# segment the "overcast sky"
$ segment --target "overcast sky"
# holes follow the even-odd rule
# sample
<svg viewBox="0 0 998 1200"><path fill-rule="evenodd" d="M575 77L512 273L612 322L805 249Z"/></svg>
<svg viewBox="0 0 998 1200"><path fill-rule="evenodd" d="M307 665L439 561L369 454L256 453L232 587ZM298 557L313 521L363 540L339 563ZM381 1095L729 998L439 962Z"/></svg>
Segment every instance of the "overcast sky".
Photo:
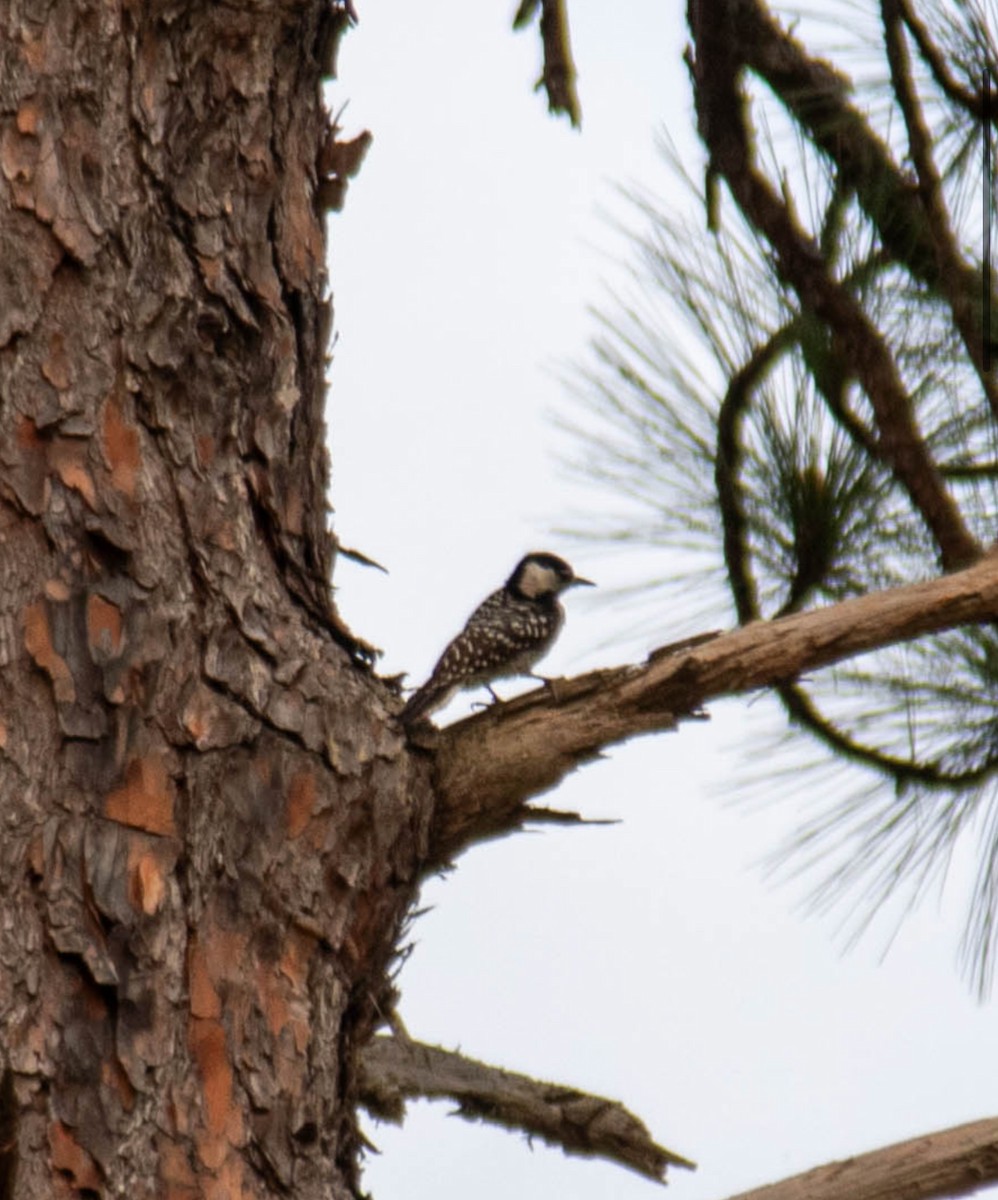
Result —
<svg viewBox="0 0 998 1200"><path fill-rule="evenodd" d="M846 955L834 921L800 914L801 887L773 885L758 864L786 830L793 805L747 803L738 781L764 773L750 751L774 719L770 700L715 705L710 722L623 747L568 780L556 804L622 822L616 826L528 834L472 849L450 876L427 887L402 980L402 1016L413 1035L513 1069L620 1098L644 1119L658 1140L701 1164L698 1173L670 1176L676 1200L711 1200L901 1138L994 1114L998 1027L994 1006L979 1006L956 972L956 950L969 875L955 870L943 905L925 904L903 927L884 963L885 929ZM513 4L441 0L431 5L385 0L365 4L340 53L340 78L329 94L347 135L371 128L375 142L342 214L330 218L330 266L338 334L330 390L334 520L339 537L386 565L388 577L341 562L335 582L340 609L358 634L384 648L382 669L419 683L472 608L534 547L560 551L605 588L632 565L560 542L551 530L609 501L570 482L558 462L573 449L551 417L573 411L558 374L583 358L593 324L586 310L624 277L627 248L606 215L623 212L615 184L668 185L652 146L664 125L700 173L685 70L683 5L640 0L618 5L575 0L570 9L584 115L582 134L547 115L544 98L530 89L540 67L536 32L510 33ZM446 1104L412 1106L406 1127L366 1126L383 1153L369 1162L364 1182L378 1200L572 1196L574 1200L650 1200L657 1188L619 1168L574 1159L446 1116ZM584 595L568 595L568 628L542 669L563 674L624 660L628 617ZM660 642L689 622L678 612L662 614ZM651 570L684 569L656 555Z"/></svg>

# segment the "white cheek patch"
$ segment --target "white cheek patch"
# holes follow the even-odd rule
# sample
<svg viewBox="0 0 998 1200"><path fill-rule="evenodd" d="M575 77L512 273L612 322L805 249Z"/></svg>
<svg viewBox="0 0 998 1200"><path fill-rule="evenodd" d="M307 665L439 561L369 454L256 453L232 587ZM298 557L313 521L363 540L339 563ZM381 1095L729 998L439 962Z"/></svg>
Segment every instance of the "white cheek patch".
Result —
<svg viewBox="0 0 998 1200"><path fill-rule="evenodd" d="M532 598L557 592L560 584L560 579L556 571L549 567L541 565L535 562L529 562L522 572L519 581L519 589L525 597Z"/></svg>

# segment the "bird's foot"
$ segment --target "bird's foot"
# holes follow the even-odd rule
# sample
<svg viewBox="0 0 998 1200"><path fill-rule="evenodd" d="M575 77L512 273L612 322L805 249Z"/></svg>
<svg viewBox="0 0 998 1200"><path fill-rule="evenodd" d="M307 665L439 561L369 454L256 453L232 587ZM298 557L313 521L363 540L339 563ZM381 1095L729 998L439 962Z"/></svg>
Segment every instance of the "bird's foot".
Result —
<svg viewBox="0 0 998 1200"><path fill-rule="evenodd" d="M501 698L488 683L483 685L489 693L491 697L491 702L486 702L480 701L472 703L471 708L485 710L490 708L497 704L501 705L503 701Z"/></svg>

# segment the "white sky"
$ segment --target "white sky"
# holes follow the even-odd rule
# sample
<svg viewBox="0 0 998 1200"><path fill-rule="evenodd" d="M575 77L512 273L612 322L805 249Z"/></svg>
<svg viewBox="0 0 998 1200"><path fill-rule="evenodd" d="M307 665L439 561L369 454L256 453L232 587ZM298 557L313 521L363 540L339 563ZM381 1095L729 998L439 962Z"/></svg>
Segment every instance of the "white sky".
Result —
<svg viewBox="0 0 998 1200"><path fill-rule="evenodd" d="M698 1173L673 1172L670 1187L680 1200L717 1198L904 1137L994 1114L998 1021L967 992L954 967L966 884L952 878L944 910L925 904L907 924L882 965L883 935L843 957L833 924L796 914L800 890L768 884L758 864L784 831L790 806L736 805L734 780L760 772L746 748L772 717L768 699L715 705L711 722L614 750L610 760L577 773L557 792L557 805L623 821L617 826L524 835L470 850L447 879L429 884L402 981L402 1015L413 1035L498 1064L622 1099L646 1121L656 1139L701 1163ZM540 64L536 31L514 36L508 29L515 4L440 0L430 4L364 3L359 27L346 38L331 99L348 135L370 127L376 140L342 214L330 218L331 274L339 331L329 395L335 522L340 537L388 566L389 577L342 562L336 579L339 608L357 632L385 649L381 669L420 681L476 603L533 547L568 553L578 570L604 584L620 577L622 564L560 544L549 532L586 504L595 512L607 497L581 494L556 463L571 448L549 418L571 409L556 371L582 358L603 283L623 280L624 247L599 211L619 211L615 183L665 183L651 142L663 122L700 170L681 51L686 38L682 3L573 1L570 8L584 117L582 134L547 116L544 96L530 92ZM364 1183L378 1200L569 1196L577 1200L651 1200L656 1186L619 1168L565 1157L516 1137L446 1117L446 1104L412 1106L405 1128L367 1125L382 1154L368 1164ZM622 659L605 641L628 632L613 610L570 593L568 627L542 670L563 674ZM663 638L687 623L663 613Z"/></svg>

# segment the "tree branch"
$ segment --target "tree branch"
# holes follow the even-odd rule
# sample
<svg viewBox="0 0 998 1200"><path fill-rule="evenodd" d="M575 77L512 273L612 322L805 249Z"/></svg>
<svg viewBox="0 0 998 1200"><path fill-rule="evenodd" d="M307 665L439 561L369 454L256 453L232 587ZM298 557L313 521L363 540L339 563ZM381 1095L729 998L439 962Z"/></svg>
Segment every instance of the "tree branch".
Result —
<svg viewBox="0 0 998 1200"><path fill-rule="evenodd" d="M822 60L811 57L758 0L738 0L739 43L746 64L768 84L814 142L834 162L842 180L855 189L859 202L877 229L885 249L915 277L935 289L938 285L932 230L917 195L891 157L888 147L877 137L859 111L847 101L850 81ZM905 3L903 17L940 87L956 102L981 119L985 108L983 93L968 94L946 75L945 62L909 4ZM972 317L978 328L977 342L993 344L992 330L983 328L984 305L975 303L987 281L981 269L969 269L968 278Z"/></svg>
<svg viewBox="0 0 998 1200"><path fill-rule="evenodd" d="M998 1178L998 1119L992 1118L967 1124L895 1144L839 1162L824 1165L800 1175L728 1198L732 1200L927 1200L965 1195L994 1184Z"/></svg>
<svg viewBox="0 0 998 1200"><path fill-rule="evenodd" d="M581 127L581 109L576 87L577 72L572 54L568 18L564 0L522 0L512 26L517 30L525 28L540 9L540 28L543 50L543 71L536 88L544 87L548 98L549 112L566 114L575 128Z"/></svg>
<svg viewBox="0 0 998 1200"><path fill-rule="evenodd" d="M909 0L904 0L904 20L916 42L921 56L928 66L937 85L951 101L979 120L984 120L987 110L982 90L974 92L963 86L950 71L946 58L932 40L925 25L918 16Z"/></svg>
<svg viewBox="0 0 998 1200"><path fill-rule="evenodd" d="M427 871L435 869L473 842L512 830L530 818L529 799L549 789L580 764L597 757L605 747L640 734L674 729L680 721L703 715L700 706L711 699L786 683L803 674L872 650L957 626L998 618L998 551L992 550L975 565L957 573L766 622L755 622L727 633L689 640L653 651L645 663L595 671L536 690L429 735L423 745L433 753L437 798Z"/></svg>
<svg viewBox="0 0 998 1200"><path fill-rule="evenodd" d="M750 569L748 550L748 522L740 479L744 450L740 432L742 420L750 406L752 395L793 340L793 326L783 325L761 346L757 347L731 378L718 412L714 479L723 533L723 550L729 585L739 621L745 622L758 615L757 589Z"/></svg>
<svg viewBox="0 0 998 1200"><path fill-rule="evenodd" d="M833 278L817 247L755 164L745 102L739 83L740 70L758 51L749 38L770 33L752 0L689 0L689 22L696 43L695 98L700 135L708 151L712 170L723 176L750 225L767 239L776 255L780 278L795 290L803 307L828 326L855 365L856 375L872 407L880 437L878 451L911 498L938 546L943 565L950 570L973 560L979 548L941 480L912 415L912 405L885 341L849 290ZM826 92L843 92L845 84L825 66ZM925 248L932 261L930 240Z"/></svg>
<svg viewBox="0 0 998 1200"><path fill-rule="evenodd" d="M457 1115L525 1132L571 1154L608 1159L657 1182L664 1182L668 1165L695 1169L694 1163L653 1142L644 1124L617 1102L558 1084L545 1083L464 1057L458 1053L395 1036L377 1036L363 1051L360 1077L361 1101L376 1117L401 1122L407 1098L451 1098L458 1103Z"/></svg>
<svg viewBox="0 0 998 1200"><path fill-rule="evenodd" d="M892 258L906 267L914 277L935 288L936 266L931 231L915 190L893 160L887 145L875 134L859 110L847 100L852 86L848 78L822 59L811 57L797 40L780 26L776 18L757 0L738 0L739 50L747 66L764 80L820 149L834 163L844 182L852 187ZM976 292L980 290L981 276L977 274Z"/></svg>
<svg viewBox="0 0 998 1200"><path fill-rule="evenodd" d="M979 279L963 260L949 220L941 178L933 156L933 136L928 127L911 73L911 66L903 31L906 10L904 0L880 0L885 42L893 89L905 121L911 158L916 171L936 267L937 287L949 306L953 320L993 413L998 417L998 386L990 373L982 329Z"/></svg>

